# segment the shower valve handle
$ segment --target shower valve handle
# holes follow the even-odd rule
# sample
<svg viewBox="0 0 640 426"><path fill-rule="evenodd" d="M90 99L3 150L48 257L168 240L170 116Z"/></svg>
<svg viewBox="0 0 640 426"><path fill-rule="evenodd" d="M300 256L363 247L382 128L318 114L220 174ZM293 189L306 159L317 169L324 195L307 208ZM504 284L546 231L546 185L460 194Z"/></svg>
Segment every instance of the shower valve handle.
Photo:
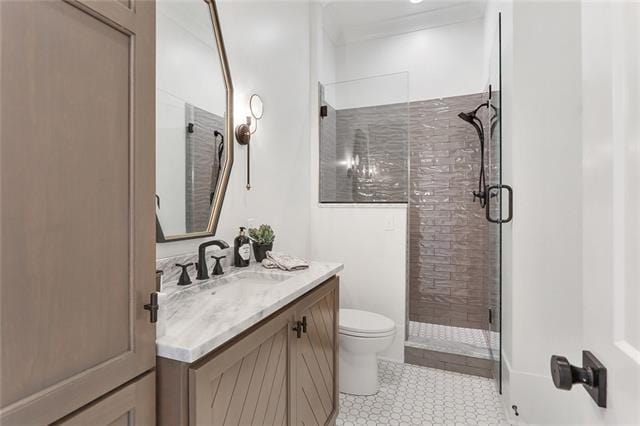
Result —
<svg viewBox="0 0 640 426"><path fill-rule="evenodd" d="M482 201L485 197L485 192L473 191L473 202L475 202L477 198L478 199Z"/></svg>

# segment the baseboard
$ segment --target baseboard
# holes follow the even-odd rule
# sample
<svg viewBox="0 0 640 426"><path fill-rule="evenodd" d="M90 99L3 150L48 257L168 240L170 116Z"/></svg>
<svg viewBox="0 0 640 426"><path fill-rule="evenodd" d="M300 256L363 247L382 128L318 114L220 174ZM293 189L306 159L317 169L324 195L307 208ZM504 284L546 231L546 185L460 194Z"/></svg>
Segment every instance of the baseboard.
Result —
<svg viewBox="0 0 640 426"><path fill-rule="evenodd" d="M579 389L569 392L556 389L550 376L534 374L515 370L511 367L510 360L503 354L502 358L503 368L503 404L510 423L521 425L534 424L581 424L583 419L582 412L585 403L584 398L589 398L586 392ZM514 404L517 408L518 416L515 415Z"/></svg>

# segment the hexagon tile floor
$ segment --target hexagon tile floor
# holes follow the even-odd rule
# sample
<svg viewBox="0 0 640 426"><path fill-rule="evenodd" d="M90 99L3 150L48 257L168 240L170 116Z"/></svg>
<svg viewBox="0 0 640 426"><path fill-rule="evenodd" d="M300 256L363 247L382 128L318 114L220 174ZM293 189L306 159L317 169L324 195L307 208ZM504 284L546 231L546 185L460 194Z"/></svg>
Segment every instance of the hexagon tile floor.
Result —
<svg viewBox="0 0 640 426"><path fill-rule="evenodd" d="M368 397L340 394L340 413L335 423L340 426L358 425L508 425L499 397L492 380L453 372L380 360L379 364L380 388L378 394Z"/></svg>

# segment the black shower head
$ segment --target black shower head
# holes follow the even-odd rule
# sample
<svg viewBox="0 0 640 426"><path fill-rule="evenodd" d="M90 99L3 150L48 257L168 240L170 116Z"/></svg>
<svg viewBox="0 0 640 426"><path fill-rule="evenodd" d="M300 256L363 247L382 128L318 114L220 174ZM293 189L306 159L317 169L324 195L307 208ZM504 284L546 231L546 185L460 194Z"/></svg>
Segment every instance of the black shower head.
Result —
<svg viewBox="0 0 640 426"><path fill-rule="evenodd" d="M475 123L474 122L475 117L476 119L475 111L467 113L462 112L458 114L458 117L471 124Z"/></svg>
<svg viewBox="0 0 640 426"><path fill-rule="evenodd" d="M458 114L458 117L471 124L473 124L475 119L476 120L480 120L479 119L476 114L481 108L485 107L489 107L489 102L486 102L481 104L472 111L470 112L465 113L463 112Z"/></svg>

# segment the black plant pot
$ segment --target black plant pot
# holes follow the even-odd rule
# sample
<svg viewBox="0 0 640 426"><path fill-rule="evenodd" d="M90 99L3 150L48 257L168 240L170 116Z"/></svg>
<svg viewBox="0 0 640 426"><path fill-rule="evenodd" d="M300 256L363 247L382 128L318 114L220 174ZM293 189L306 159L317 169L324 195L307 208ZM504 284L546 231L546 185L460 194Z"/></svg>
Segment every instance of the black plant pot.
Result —
<svg viewBox="0 0 640 426"><path fill-rule="evenodd" d="M256 262L260 263L261 262L266 258L266 255L267 251L271 251L273 247L273 243L265 244L259 244L254 242L253 245L254 253Z"/></svg>

